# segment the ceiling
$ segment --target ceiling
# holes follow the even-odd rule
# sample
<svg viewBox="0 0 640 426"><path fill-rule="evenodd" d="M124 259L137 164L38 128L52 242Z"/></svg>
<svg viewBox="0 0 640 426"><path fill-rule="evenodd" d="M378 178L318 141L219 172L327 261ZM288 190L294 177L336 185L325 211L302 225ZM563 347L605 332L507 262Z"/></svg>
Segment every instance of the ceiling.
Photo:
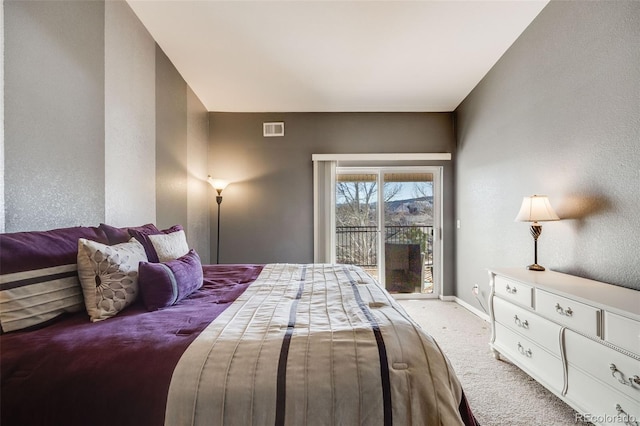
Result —
<svg viewBox="0 0 640 426"><path fill-rule="evenodd" d="M126 0L144 25L209 111L250 112L418 111L423 112L453 111L478 83L544 7L549 0L393 1L305 1Z"/></svg>

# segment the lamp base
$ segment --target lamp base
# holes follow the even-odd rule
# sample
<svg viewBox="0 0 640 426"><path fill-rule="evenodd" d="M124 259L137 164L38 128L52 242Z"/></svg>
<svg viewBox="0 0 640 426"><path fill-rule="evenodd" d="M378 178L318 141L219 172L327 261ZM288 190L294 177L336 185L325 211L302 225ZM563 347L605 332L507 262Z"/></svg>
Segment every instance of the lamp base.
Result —
<svg viewBox="0 0 640 426"><path fill-rule="evenodd" d="M536 263L533 264L528 266L527 267L528 270L539 271L545 271L545 268L542 266Z"/></svg>

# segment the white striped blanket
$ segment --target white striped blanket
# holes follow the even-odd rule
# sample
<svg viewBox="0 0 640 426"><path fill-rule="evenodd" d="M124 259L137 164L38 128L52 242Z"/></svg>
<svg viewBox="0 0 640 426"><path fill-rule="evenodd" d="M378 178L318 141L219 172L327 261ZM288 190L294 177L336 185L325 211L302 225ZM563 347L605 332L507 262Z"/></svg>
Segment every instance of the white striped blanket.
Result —
<svg viewBox="0 0 640 426"><path fill-rule="evenodd" d="M209 325L184 353L173 374L167 402L165 424L170 426L205 425L449 425L463 424L458 410L462 395L461 387L447 359L433 339L415 323L378 283L360 268L348 265L312 264L308 265L270 264L265 267L257 280L219 317Z"/></svg>

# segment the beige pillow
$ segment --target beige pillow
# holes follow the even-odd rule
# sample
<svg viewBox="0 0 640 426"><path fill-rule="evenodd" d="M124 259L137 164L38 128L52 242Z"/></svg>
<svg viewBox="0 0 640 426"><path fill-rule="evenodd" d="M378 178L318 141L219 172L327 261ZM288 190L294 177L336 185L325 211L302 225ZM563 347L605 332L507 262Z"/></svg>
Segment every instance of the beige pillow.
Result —
<svg viewBox="0 0 640 426"><path fill-rule="evenodd" d="M189 250L184 230L180 230L175 232L164 234L149 235L148 237L158 256L159 262L165 262L177 259L187 254Z"/></svg>
<svg viewBox="0 0 640 426"><path fill-rule="evenodd" d="M84 297L85 306L92 322L103 320L114 316L135 300L138 292L138 266L140 261L148 261L143 245L133 238L128 242L111 246L82 238L78 242L78 273Z"/></svg>

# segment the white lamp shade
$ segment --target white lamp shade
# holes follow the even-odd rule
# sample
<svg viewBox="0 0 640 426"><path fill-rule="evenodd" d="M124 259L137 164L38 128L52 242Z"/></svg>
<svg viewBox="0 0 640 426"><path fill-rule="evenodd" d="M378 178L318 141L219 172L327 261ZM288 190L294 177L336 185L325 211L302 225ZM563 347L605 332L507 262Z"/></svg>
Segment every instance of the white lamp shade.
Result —
<svg viewBox="0 0 640 426"><path fill-rule="evenodd" d="M217 179L211 178L209 175L208 180L208 181L216 191L221 192L230 184L226 181L221 179Z"/></svg>
<svg viewBox="0 0 640 426"><path fill-rule="evenodd" d="M554 221L560 219L551 206L547 197L543 195L534 195L530 197L524 197L520 210L515 220L516 221L530 222L549 221Z"/></svg>

